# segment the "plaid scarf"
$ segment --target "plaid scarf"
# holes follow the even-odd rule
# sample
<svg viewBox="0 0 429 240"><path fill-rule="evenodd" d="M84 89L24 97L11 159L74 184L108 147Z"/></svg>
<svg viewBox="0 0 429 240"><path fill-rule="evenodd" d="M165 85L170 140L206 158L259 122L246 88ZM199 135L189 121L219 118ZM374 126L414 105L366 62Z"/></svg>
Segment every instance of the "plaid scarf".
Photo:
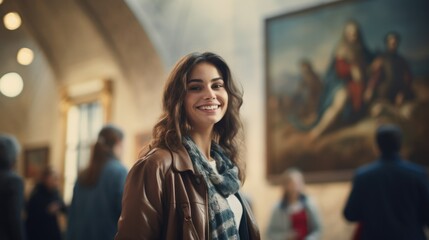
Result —
<svg viewBox="0 0 429 240"><path fill-rule="evenodd" d="M215 173L211 166L193 141L189 136L184 136L182 141L193 163L195 169L198 173L202 174L207 184L208 189L209 207L209 223L211 239L216 240L220 240L239 239L239 236L234 218L234 215L226 199L230 195L236 193L239 189L241 183L238 177L238 169L225 154L222 148L216 143L212 141L210 153L211 157L215 160L219 174Z"/></svg>

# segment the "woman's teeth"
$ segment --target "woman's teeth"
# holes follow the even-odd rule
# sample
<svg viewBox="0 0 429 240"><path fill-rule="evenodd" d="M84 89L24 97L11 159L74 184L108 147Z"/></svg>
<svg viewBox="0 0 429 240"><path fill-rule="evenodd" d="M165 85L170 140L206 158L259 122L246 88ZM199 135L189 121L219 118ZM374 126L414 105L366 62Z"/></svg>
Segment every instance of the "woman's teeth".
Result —
<svg viewBox="0 0 429 240"><path fill-rule="evenodd" d="M213 110L218 109L219 106L217 105L211 105L209 106L202 106L198 107L198 109L205 110Z"/></svg>

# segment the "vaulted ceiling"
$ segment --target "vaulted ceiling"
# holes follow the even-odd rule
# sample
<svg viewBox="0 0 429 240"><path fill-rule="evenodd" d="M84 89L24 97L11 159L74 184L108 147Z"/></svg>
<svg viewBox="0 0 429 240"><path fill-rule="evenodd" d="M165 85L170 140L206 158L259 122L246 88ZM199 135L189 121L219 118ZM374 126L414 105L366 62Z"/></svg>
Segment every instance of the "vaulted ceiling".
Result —
<svg viewBox="0 0 429 240"><path fill-rule="evenodd" d="M17 42L16 40L29 42L34 41L43 53L56 76L57 80L74 80L66 78L75 67L96 60L104 59L105 64L118 66L125 76L133 75L133 69L149 69L153 71L154 65L161 65L159 58L144 30L124 1L118 0L105 1L95 0L86 1L82 0L67 0L59 1L43 0L37 1L13 0L5 0L0 7L3 16L6 12L13 11L19 12L23 20L23 31L11 31L1 28L0 33L2 37L2 49L13 51L12 43ZM151 64L143 64L150 59Z"/></svg>
<svg viewBox="0 0 429 240"><path fill-rule="evenodd" d="M0 6L0 14L1 18L9 12L16 12L21 16L22 22L21 27L13 31L6 29L2 23L0 27L0 77L9 72L17 72L24 78L24 90L18 98L8 98L0 94L0 108L3 113L7 113L9 118L13 118L19 122L13 125L18 128L24 124L18 124L23 119L30 108L32 99L39 97L49 88L57 89L71 82L76 82L88 80L92 78L114 78L126 81L134 93L134 99L142 105L148 102L144 94L140 94L141 89L151 89L158 90L163 86L158 82L163 80L164 66L145 30L128 6L126 2L119 0L64 0L60 1L48 0L29 1L25 0L3 0ZM16 62L16 52L23 47L31 48L35 54L34 62L26 67Z"/></svg>

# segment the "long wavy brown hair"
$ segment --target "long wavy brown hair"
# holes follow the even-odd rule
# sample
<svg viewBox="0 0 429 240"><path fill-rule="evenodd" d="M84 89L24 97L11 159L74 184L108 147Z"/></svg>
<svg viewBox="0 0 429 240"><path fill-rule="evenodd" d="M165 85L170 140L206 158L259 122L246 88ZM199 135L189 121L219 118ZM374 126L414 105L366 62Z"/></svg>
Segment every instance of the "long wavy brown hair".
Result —
<svg viewBox="0 0 429 240"><path fill-rule="evenodd" d="M219 122L214 125L213 134L213 139L223 148L225 152L239 169L239 176L243 182L245 177L244 168L244 163L239 159L238 148L242 140L241 133L242 126L239 114L239 110L243 102L242 98L243 94L241 89L239 89L234 81L230 70L224 59L216 54L209 52L203 53L192 53L185 56L177 62L170 74L165 85L163 96L163 112L158 122L153 129L153 138L149 146L149 149L156 147L166 148L172 151L177 150L182 144L182 136L187 134L190 127L187 120L186 112L184 106L184 100L187 93L187 85L191 72L196 65L202 63L209 63L216 67L223 79L225 88L228 94L228 107L224 116Z"/></svg>
<svg viewBox="0 0 429 240"><path fill-rule="evenodd" d="M94 146L89 164L87 168L81 172L78 179L79 183L85 186L94 186L97 182L100 175L103 167L108 160L111 159L118 160L118 156L115 157L114 148L117 144L123 140L124 135L121 129L115 126L111 125L105 125L101 130L98 135L98 139Z"/></svg>

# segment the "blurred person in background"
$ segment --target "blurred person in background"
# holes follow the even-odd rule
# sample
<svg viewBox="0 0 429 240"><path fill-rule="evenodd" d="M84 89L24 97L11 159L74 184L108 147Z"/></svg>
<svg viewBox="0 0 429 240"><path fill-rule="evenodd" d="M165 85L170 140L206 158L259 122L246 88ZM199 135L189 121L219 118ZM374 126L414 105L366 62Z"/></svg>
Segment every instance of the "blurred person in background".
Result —
<svg viewBox="0 0 429 240"><path fill-rule="evenodd" d="M26 224L27 238L29 240L60 240L63 238L58 220L58 214L66 212L66 207L62 199L58 190L58 175L52 168L48 167L42 171L40 180L36 185L33 190L26 206L27 214Z"/></svg>
<svg viewBox="0 0 429 240"><path fill-rule="evenodd" d="M127 169L122 164L119 160L122 154L123 148L123 133L118 127L111 125L106 125L99 133L97 141L93 149L89 165L79 176L74 188L73 197L68 216L67 240L102 240L113 239L117 229L117 222L121 212L121 202L124 185L127 173Z"/></svg>
<svg viewBox="0 0 429 240"><path fill-rule="evenodd" d="M311 199L304 192L305 184L302 173L298 169L290 168L283 173L284 180L283 191L283 195L279 202L272 211L271 217L266 234L266 239L271 240L316 240L321 238L321 223L317 208Z"/></svg>
<svg viewBox="0 0 429 240"><path fill-rule="evenodd" d="M381 154L378 160L374 162L359 168L356 172L353 181L352 189L344 209L344 215L347 220L359 223L357 236L361 239L366 240L377 240L381 239L398 240L425 240L424 226L429 226L429 182L426 170L422 167L408 161L403 160L399 154L402 138L402 134L401 130L398 126L391 124L386 124L380 126L376 131L376 141Z"/></svg>
<svg viewBox="0 0 429 240"><path fill-rule="evenodd" d="M24 184L22 178L15 173L14 168L20 149L20 147L15 137L5 134L0 134L0 240L21 240L25 239L24 228L22 216L24 205Z"/></svg>
<svg viewBox="0 0 429 240"><path fill-rule="evenodd" d="M249 206L239 191L244 179L244 169L238 157L238 134L241 128L239 110L242 104L242 93L237 87L226 62L219 56L212 52L187 54L175 66L166 83L163 96L163 114L153 130L153 139L146 154L131 169L127 179L123 200L123 209L118 225L117 240L170 239L243 239L260 239L259 231Z"/></svg>

